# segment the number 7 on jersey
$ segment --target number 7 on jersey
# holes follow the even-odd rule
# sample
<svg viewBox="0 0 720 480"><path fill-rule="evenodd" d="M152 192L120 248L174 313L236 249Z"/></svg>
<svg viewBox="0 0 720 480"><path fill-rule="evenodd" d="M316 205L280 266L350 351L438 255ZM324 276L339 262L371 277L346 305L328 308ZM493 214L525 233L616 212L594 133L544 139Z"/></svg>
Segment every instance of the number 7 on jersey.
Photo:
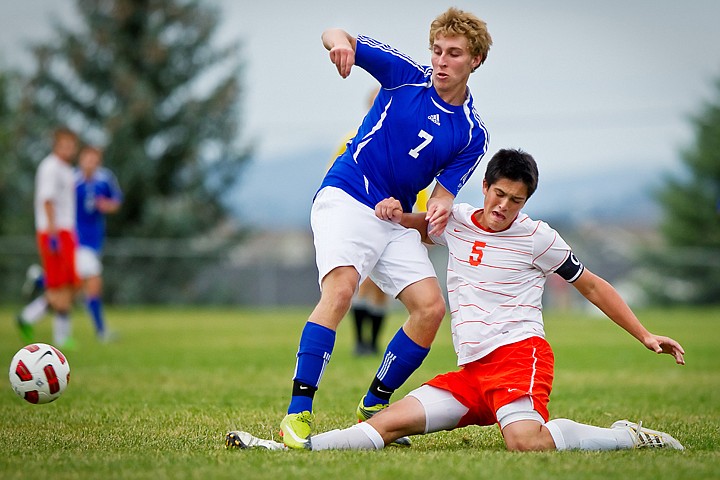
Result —
<svg viewBox="0 0 720 480"><path fill-rule="evenodd" d="M423 139L423 142L415 148L410 150L408 154L414 158L417 159L421 150L425 148L433 139L434 137L430 134L424 131L425 130L421 130L417 135Z"/></svg>

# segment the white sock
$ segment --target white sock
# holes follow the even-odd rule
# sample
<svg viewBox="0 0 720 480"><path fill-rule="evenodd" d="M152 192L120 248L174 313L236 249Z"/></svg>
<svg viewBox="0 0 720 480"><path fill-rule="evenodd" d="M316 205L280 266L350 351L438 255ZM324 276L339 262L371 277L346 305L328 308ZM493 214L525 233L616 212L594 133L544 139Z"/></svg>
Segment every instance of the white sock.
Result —
<svg viewBox="0 0 720 480"><path fill-rule="evenodd" d="M71 323L70 318L68 314L64 314L56 313L53 324L53 334L55 345L61 346L70 338L71 334Z"/></svg>
<svg viewBox="0 0 720 480"><path fill-rule="evenodd" d="M44 295L41 295L24 307L20 315L23 321L28 324L35 324L48 312L48 302Z"/></svg>
<svg viewBox="0 0 720 480"><path fill-rule="evenodd" d="M634 447L634 444L631 433L625 429L617 428L603 428L579 423L566 419L555 419L548 422L544 425L549 430L558 450L570 450L574 449L585 450L608 450L629 449Z"/></svg>
<svg viewBox="0 0 720 480"><path fill-rule="evenodd" d="M338 429L311 436L311 442L312 450L343 449L365 450L382 449L384 446L384 442L380 434L371 426L364 422L342 430Z"/></svg>

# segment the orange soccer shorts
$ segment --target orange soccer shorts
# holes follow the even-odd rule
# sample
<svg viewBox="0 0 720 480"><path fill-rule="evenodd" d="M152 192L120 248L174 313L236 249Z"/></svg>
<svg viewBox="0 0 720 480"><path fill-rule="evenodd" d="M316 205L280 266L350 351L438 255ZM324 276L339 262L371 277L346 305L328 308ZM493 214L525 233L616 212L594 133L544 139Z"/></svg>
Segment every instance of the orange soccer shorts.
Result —
<svg viewBox="0 0 720 480"><path fill-rule="evenodd" d="M73 232L66 230L61 230L56 235L56 244L52 246L50 237L47 232L41 232L37 234L37 238L38 246L45 274L45 287L49 289L65 287L66 286L77 286L79 283L79 279L76 273L75 260L75 252L77 243L76 238Z"/></svg>
<svg viewBox="0 0 720 480"><path fill-rule="evenodd" d="M428 385L448 391L469 410L462 418L457 426L459 428L470 425L491 425L497 422L496 413L498 409L524 396L528 396L533 404L533 408L548 422L549 416L547 406L552 387L554 364L554 357L551 347L545 339L538 337L532 337L518 342L500 347L481 359L462 366L460 370L439 375L427 382Z"/></svg>

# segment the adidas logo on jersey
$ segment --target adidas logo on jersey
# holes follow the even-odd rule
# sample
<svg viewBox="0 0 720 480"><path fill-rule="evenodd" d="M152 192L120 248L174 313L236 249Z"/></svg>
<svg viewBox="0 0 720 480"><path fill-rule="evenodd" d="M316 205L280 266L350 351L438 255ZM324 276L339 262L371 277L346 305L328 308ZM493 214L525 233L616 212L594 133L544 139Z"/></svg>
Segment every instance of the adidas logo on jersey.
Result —
<svg viewBox="0 0 720 480"><path fill-rule="evenodd" d="M439 126L440 126L440 118L439 114L432 114L434 115L429 115L427 118L435 124Z"/></svg>

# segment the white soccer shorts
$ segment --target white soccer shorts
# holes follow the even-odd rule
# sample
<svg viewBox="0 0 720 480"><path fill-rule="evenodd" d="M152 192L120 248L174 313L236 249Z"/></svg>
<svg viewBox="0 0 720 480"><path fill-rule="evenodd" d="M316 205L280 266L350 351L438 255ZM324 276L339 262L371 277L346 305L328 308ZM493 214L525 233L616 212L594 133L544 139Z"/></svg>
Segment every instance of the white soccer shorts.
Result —
<svg viewBox="0 0 720 480"><path fill-rule="evenodd" d="M317 195L312 205L311 219L320 284L322 289L322 279L335 268L342 266L353 266L360 275L360 283L369 276L386 293L395 297L406 287L423 279L436 277L433 266L429 259L426 247L422 244L419 232L376 217L374 210L362 204L340 189L333 187L325 187Z"/></svg>
<svg viewBox="0 0 720 480"><path fill-rule="evenodd" d="M86 279L92 277L101 275L103 268L99 254L94 250L85 246L78 246L75 253L76 259L76 269L78 276L82 279Z"/></svg>

